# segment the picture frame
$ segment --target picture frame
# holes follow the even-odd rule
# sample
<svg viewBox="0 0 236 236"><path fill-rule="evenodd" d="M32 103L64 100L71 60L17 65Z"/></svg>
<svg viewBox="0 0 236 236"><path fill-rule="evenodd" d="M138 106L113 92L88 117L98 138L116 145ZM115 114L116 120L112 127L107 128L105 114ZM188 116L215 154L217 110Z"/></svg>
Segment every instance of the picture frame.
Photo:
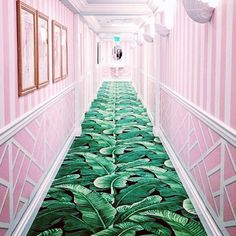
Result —
<svg viewBox="0 0 236 236"><path fill-rule="evenodd" d="M38 11L37 12L37 51L38 67L37 84L37 88L40 88L49 84L49 17L44 14Z"/></svg>
<svg viewBox="0 0 236 236"><path fill-rule="evenodd" d="M61 26L61 45L62 61L62 66L61 64L62 68L61 70L62 72L62 79L65 79L68 75L68 50L67 33L67 28L65 26Z"/></svg>
<svg viewBox="0 0 236 236"><path fill-rule="evenodd" d="M54 83L60 81L62 78L62 62L61 37L61 24L60 24L54 20L52 22L52 78Z"/></svg>
<svg viewBox="0 0 236 236"><path fill-rule="evenodd" d="M17 32L18 54L18 96L22 96L27 94L37 89L37 38L36 31L37 33L36 26L36 10L21 1L17 1Z"/></svg>

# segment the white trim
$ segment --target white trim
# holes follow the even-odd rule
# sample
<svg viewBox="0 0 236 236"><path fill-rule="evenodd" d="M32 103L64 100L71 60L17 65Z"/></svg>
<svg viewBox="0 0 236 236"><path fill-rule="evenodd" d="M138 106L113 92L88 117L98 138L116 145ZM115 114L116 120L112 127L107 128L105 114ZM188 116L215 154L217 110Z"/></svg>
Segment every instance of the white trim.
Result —
<svg viewBox="0 0 236 236"><path fill-rule="evenodd" d="M85 113L83 113L80 118L78 127L76 128L75 133L75 137L77 137L81 136L82 132L82 124L85 118Z"/></svg>
<svg viewBox="0 0 236 236"><path fill-rule="evenodd" d="M200 108L195 105L187 100L165 85L161 83L160 82L160 86L163 91L167 93L175 99L188 110L195 116L203 122L209 127L220 135L224 139L228 142L232 144L234 146L236 146L236 131L211 115L207 113Z"/></svg>
<svg viewBox="0 0 236 236"><path fill-rule="evenodd" d="M208 235L209 236L221 236L223 235L217 225L207 208L199 193L195 187L189 176L184 168L178 158L161 129L161 127L159 131L159 136L162 143L175 168L175 169L189 196L191 200L206 231Z"/></svg>
<svg viewBox="0 0 236 236"><path fill-rule="evenodd" d="M35 217L36 217L38 211L54 179L54 178L58 171L64 159L64 158L74 139L75 134L76 133L72 132L55 161L53 165L49 170L37 191L32 200L29 204L26 210L15 227L11 230L8 231L7 236L10 235L14 236L23 235L27 235L27 233L31 226Z"/></svg>
<svg viewBox="0 0 236 236"><path fill-rule="evenodd" d="M224 114L224 118L227 125L230 125L231 119L230 114L231 116L231 109L235 109L231 107L231 93L232 75L233 77L232 70L232 66L233 68L232 62L233 38L234 38L233 33L234 24L233 21L234 17L233 14L233 10L232 6L234 5L234 0L229 0L227 4L227 17L226 40L226 59L225 80L225 100L224 105L225 109Z"/></svg>
<svg viewBox="0 0 236 236"><path fill-rule="evenodd" d="M75 88L75 84L72 84L60 92L41 104L14 121L8 125L4 127L0 130L0 145L4 143L8 140L23 128L30 122L33 120L43 112L49 107L57 101L62 97L73 90Z"/></svg>

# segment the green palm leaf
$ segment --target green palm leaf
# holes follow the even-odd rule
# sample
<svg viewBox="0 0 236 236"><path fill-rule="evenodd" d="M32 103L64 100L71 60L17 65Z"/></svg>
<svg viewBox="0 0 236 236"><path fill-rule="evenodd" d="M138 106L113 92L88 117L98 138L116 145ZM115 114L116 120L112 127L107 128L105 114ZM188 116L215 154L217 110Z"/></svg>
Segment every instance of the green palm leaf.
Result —
<svg viewBox="0 0 236 236"><path fill-rule="evenodd" d="M93 140L98 142L99 143L103 143L109 146L114 146L116 142L115 139L110 136L105 135L101 134L94 133L88 132L89 133L85 133L83 134L91 136Z"/></svg>
<svg viewBox="0 0 236 236"><path fill-rule="evenodd" d="M140 201L144 198L150 195L156 189L161 186L160 183L161 182L157 179L153 178L154 179L143 179L143 180L120 191L120 192L116 197L116 206L118 206L126 204L131 204L134 200L135 199L136 201Z"/></svg>
<svg viewBox="0 0 236 236"><path fill-rule="evenodd" d="M140 167L138 168L143 169L151 172L155 174L158 179L159 179L170 186L172 188L182 193L182 195L187 196L187 195L179 178L176 172L167 170L159 167L153 166L147 166L145 167Z"/></svg>
<svg viewBox="0 0 236 236"><path fill-rule="evenodd" d="M117 171L124 171L130 168L134 168L136 167L148 165L146 164L151 161L149 160L151 159L146 158L142 158L144 159L137 160L127 163L122 163L117 165L118 169L117 167Z"/></svg>
<svg viewBox="0 0 236 236"><path fill-rule="evenodd" d="M114 194L114 188L122 188L126 187L126 184L128 179L130 175L131 174L124 173L120 173L118 174L107 175L105 176L99 177L94 181L94 185L99 188L106 189L111 189L111 194Z"/></svg>
<svg viewBox="0 0 236 236"><path fill-rule="evenodd" d="M108 147L100 149L100 153L104 155L110 155L114 154L119 155L123 154L124 152L127 147L124 145L115 145L117 146Z"/></svg>
<svg viewBox="0 0 236 236"><path fill-rule="evenodd" d="M152 196L150 196L146 198L141 201L131 204L133 205L128 205L120 206L117 208L118 214L116 218L116 222L119 223L124 222L130 218L132 216L141 212L146 211L152 209L156 209L157 205L161 202L162 198L160 196L156 195Z"/></svg>
<svg viewBox="0 0 236 236"><path fill-rule="evenodd" d="M88 189L80 185L73 185L67 184L65 185L61 185L57 187L61 187L60 188L69 190L73 193L74 197L74 200L77 205L77 209L82 213L82 218L87 224L91 224L96 229L102 228L104 229L110 225L113 221L115 217L116 211L114 207L109 203L100 195L99 194Z"/></svg>
<svg viewBox="0 0 236 236"><path fill-rule="evenodd" d="M194 220L189 220L189 219L178 214L167 210L150 210L148 211L140 213L143 215L155 217L163 220L169 224L175 233L176 236L205 236L207 235L202 225L198 222Z"/></svg>
<svg viewBox="0 0 236 236"><path fill-rule="evenodd" d="M187 200L186 198L183 202L183 208L188 212L192 214L197 215L196 211L193 206L189 198Z"/></svg>
<svg viewBox="0 0 236 236"><path fill-rule="evenodd" d="M101 158L100 156L94 154L88 153L79 153L85 157L86 161L92 168L95 172L96 173L101 176L103 175L110 174L116 169L116 165L112 163L111 159L104 157Z"/></svg>
<svg viewBox="0 0 236 236"><path fill-rule="evenodd" d="M140 225L147 231L154 234L154 235L165 236L170 236L171 234L171 230L163 225L157 222L145 222Z"/></svg>
<svg viewBox="0 0 236 236"><path fill-rule="evenodd" d="M52 227L56 224L61 221L61 219L67 215L69 215L75 213L76 211L75 205L71 203L62 202L58 202L58 201L52 204L48 203L48 207L46 209L40 210L31 228L32 231L43 231L48 229Z"/></svg>
<svg viewBox="0 0 236 236"><path fill-rule="evenodd" d="M83 230L84 229L88 230L92 233L96 233L95 232L92 226L81 219L75 216L71 215L67 216L66 216L64 220L64 230L67 231Z"/></svg>
<svg viewBox="0 0 236 236"><path fill-rule="evenodd" d="M174 169L174 167L171 161L170 160L166 160L164 163L164 165L170 168Z"/></svg>
<svg viewBox="0 0 236 236"><path fill-rule="evenodd" d="M59 236L63 235L63 233L62 229L58 228L54 229L47 230L37 235L38 236Z"/></svg>
<svg viewBox="0 0 236 236"><path fill-rule="evenodd" d="M75 183L77 182L78 184L78 179L80 176L79 174L75 174L73 175L69 175L59 178L57 178L53 181L52 186L55 186L60 184L73 183L71 182Z"/></svg>
<svg viewBox="0 0 236 236"><path fill-rule="evenodd" d="M139 231L143 229L141 226L135 223L129 222L125 222L127 223L123 223L116 225L115 225L111 228L104 230L92 235L93 236L135 236L137 231Z"/></svg>

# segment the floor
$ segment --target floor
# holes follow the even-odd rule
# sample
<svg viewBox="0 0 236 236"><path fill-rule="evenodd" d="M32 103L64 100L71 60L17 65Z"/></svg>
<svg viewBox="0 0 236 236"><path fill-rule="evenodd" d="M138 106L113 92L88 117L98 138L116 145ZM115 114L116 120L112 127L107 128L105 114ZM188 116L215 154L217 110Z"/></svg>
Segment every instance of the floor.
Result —
<svg viewBox="0 0 236 236"><path fill-rule="evenodd" d="M81 136L75 139L48 193L28 234L41 236L52 235L56 236L65 235L71 236L80 235L112 236L153 235L168 236L172 235L183 236L201 236L206 234L181 182L178 177L168 156L158 138L153 136L152 127L145 108L139 100L130 82L104 82L98 93L97 97L92 104L91 109L86 114L82 127L83 131Z"/></svg>

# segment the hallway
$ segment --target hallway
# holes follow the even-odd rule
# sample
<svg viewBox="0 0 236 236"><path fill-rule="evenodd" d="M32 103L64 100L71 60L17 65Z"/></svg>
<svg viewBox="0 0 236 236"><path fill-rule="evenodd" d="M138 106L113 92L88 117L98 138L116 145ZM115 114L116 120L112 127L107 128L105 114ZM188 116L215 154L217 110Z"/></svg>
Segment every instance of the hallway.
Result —
<svg viewBox="0 0 236 236"><path fill-rule="evenodd" d="M171 236L236 236L236 40L236 0L0 0L0 232L0 236L70 236L74 235Z"/></svg>
<svg viewBox="0 0 236 236"><path fill-rule="evenodd" d="M92 235L103 236L108 235L112 236L119 235L145 235L149 234L166 236L173 235L202 236L206 234L188 197L176 173L172 164L159 139L154 137L152 133L152 125L148 117L146 110L138 99L136 94L130 82L104 82L98 93L97 99L93 102L91 108L85 115L85 119L82 125L82 135L75 139L47 195L28 235L44 235L51 230L59 235Z"/></svg>

